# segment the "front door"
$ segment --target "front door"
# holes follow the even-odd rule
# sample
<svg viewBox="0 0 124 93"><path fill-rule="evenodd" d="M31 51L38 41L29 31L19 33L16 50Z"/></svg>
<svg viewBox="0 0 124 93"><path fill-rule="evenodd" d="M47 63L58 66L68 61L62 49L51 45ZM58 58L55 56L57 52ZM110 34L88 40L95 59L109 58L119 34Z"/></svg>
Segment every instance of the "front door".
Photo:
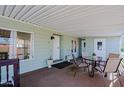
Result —
<svg viewBox="0 0 124 93"><path fill-rule="evenodd" d="M98 56L102 57L103 60L105 60L106 56L106 40L104 39L94 39L94 53Z"/></svg>
<svg viewBox="0 0 124 93"><path fill-rule="evenodd" d="M53 60L59 60L60 58L60 36L54 35L53 44Z"/></svg>

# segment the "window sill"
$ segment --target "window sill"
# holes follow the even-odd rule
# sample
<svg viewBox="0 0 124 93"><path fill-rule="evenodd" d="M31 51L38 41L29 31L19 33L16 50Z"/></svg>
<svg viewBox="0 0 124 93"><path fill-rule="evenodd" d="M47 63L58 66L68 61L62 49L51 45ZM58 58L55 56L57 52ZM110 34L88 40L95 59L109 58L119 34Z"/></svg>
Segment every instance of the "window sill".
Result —
<svg viewBox="0 0 124 93"><path fill-rule="evenodd" d="M28 62L33 60L33 58L29 58L31 59L25 59L19 61L21 62Z"/></svg>

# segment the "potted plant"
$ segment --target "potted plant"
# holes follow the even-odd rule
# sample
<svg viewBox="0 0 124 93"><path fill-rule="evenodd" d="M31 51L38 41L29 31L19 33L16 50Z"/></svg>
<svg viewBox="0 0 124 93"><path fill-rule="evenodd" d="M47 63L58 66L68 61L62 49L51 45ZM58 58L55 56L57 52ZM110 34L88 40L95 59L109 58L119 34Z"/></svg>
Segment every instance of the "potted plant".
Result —
<svg viewBox="0 0 124 93"><path fill-rule="evenodd" d="M93 60L94 59L96 59L96 54L94 52L92 55Z"/></svg>
<svg viewBox="0 0 124 93"><path fill-rule="evenodd" d="M121 48L121 55L120 55L123 59L124 55L124 48Z"/></svg>
<svg viewBox="0 0 124 93"><path fill-rule="evenodd" d="M69 63L71 59L70 56L70 55L66 55L65 59L66 59Z"/></svg>
<svg viewBox="0 0 124 93"><path fill-rule="evenodd" d="M53 63L53 60L51 56L49 57L51 58L47 59L47 62L48 68L51 68Z"/></svg>

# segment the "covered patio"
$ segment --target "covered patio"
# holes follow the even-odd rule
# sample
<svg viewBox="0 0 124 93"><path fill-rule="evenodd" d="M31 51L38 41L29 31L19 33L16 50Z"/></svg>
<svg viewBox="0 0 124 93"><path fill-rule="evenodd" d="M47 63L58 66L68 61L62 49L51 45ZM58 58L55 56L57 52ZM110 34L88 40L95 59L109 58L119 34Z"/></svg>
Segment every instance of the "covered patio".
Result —
<svg viewBox="0 0 124 93"><path fill-rule="evenodd" d="M20 81L20 84L16 84L22 87L105 87L103 86L110 87L110 86L117 87L124 86L123 68L124 63L123 59L124 55L124 23L123 25L124 6L119 6L115 5L113 6L105 5L107 6L99 5L101 6L93 5L75 5L77 6L69 5L0 5L0 66L0 84L7 83L10 81ZM104 79L103 74L110 73L110 71L114 73L115 72L119 74L120 79L115 80L114 83L109 80L105 76L106 82ZM77 72L73 75L73 71L70 71L70 68L74 66L79 67L78 62L87 63L86 69L82 69L81 71ZM16 66L17 69L13 71L12 66L9 66L11 62L6 64L2 61L9 62L5 60L9 60L12 59L16 59L17 62L19 62ZM100 67L101 63L102 62L102 70L96 72L96 67ZM111 58L110 54L118 55ZM59 68L56 67L57 63L59 66ZM81 61L75 61L79 59ZM105 67L109 70L104 69Z"/></svg>

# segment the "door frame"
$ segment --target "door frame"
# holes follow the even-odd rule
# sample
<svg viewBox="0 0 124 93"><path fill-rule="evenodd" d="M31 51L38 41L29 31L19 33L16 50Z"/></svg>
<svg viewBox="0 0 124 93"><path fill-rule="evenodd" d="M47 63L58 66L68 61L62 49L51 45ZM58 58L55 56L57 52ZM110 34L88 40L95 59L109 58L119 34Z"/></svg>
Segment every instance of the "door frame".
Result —
<svg viewBox="0 0 124 93"><path fill-rule="evenodd" d="M56 36L60 37L59 38L59 59L54 59L52 60L57 60L61 59L61 43L60 45L61 40L60 42L61 38L60 40L61 36L56 34L53 34L53 37ZM53 47L54 41L53 40L52 47L52 57L53 59L54 52ZM56 38L52 39L54 40Z"/></svg>
<svg viewBox="0 0 124 93"><path fill-rule="evenodd" d="M95 48L97 48L95 44L95 43L99 41L104 42L104 46L103 47L105 48L104 51L103 56L104 54L103 59L106 59L106 40L105 38L95 38L94 41L94 52L95 54L97 49Z"/></svg>
<svg viewBox="0 0 124 93"><path fill-rule="evenodd" d="M81 42L81 46L82 52L86 52L86 41L82 40Z"/></svg>

